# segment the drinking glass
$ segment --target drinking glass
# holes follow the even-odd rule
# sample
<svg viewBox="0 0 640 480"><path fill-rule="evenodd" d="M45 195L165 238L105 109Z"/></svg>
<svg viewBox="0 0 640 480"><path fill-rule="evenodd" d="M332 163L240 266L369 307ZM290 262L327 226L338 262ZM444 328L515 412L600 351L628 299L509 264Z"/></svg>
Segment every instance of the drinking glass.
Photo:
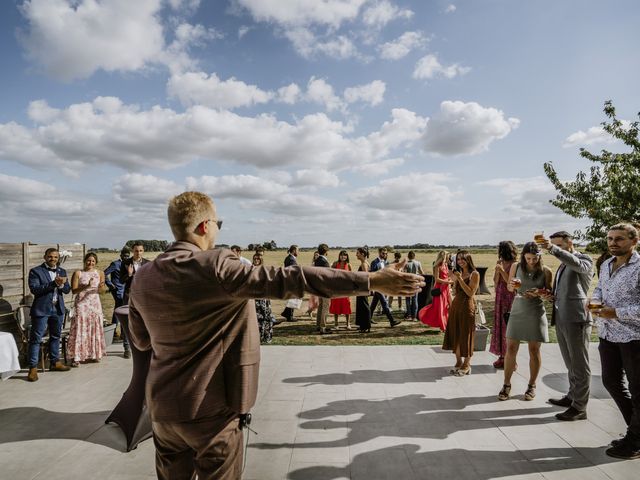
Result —
<svg viewBox="0 0 640 480"><path fill-rule="evenodd" d="M535 232L534 233L534 241L539 244L543 244L545 242L544 231L537 231Z"/></svg>

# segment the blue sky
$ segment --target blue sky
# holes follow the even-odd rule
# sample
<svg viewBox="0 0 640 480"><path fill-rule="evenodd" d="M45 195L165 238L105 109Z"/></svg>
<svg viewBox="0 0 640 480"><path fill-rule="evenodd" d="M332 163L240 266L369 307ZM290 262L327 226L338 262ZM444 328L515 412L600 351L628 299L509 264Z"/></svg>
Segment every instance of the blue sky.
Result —
<svg viewBox="0 0 640 480"><path fill-rule="evenodd" d="M203 190L214 198L224 225L219 242L245 244L274 239L279 244L375 245L422 242L466 245L530 239L533 231L574 230L582 225L547 203L555 194L542 169L543 162L552 160L562 178L570 179L590 165L578 155L580 149L620 149L599 127L604 100L612 99L621 119L633 119L638 107L639 64L637 54L640 5L635 1L363 0L35 0L0 2L0 208L2 212L1 242L85 242L92 246L120 247L128 238L171 238L165 215L166 199L186 189Z"/></svg>

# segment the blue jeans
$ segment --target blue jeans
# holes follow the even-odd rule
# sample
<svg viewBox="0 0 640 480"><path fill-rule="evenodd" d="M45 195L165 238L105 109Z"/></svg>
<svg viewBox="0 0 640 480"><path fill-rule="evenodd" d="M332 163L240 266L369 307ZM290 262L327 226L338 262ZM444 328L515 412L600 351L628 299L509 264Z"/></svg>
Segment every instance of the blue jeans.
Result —
<svg viewBox="0 0 640 480"><path fill-rule="evenodd" d="M406 305L406 316L409 317L413 318L417 318L418 304L418 295L416 294L417 295L405 297L407 298L405 299Z"/></svg>
<svg viewBox="0 0 640 480"><path fill-rule="evenodd" d="M55 365L59 360L60 344L61 332L64 319L64 315L59 315L55 313L48 316L36 317L32 317L28 350L28 368L37 368L39 357L40 345L48 325L49 331L49 356L51 365Z"/></svg>
<svg viewBox="0 0 640 480"><path fill-rule="evenodd" d="M387 299L384 295L379 292L374 292L373 300L372 300L370 308L371 313L371 317L373 317L376 308L379 302L381 304L383 313L384 313L392 325L394 323L394 319L390 310Z"/></svg>

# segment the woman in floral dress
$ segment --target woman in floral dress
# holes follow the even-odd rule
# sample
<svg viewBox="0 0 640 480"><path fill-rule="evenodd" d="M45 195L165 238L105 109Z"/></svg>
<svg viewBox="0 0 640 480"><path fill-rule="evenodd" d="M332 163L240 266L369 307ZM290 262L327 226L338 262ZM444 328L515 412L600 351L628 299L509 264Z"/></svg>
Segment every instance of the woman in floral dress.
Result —
<svg viewBox="0 0 640 480"><path fill-rule="evenodd" d="M504 368L504 358L507 350L506 333L507 326L505 314L509 313L516 294L516 292L510 292L507 288L507 284L510 270L512 265L516 262L517 256L517 250L515 244L511 241L500 241L498 248L498 261L495 268L494 279L495 297L494 320L490 348L490 352L498 356L498 359L492 364L495 368L500 369Z"/></svg>
<svg viewBox="0 0 640 480"><path fill-rule="evenodd" d="M98 259L96 254L90 252L84 256L84 270L75 271L72 277L72 292L75 296L74 301L74 311L71 318L71 326L68 344L68 351L73 359L71 366L78 367L81 362L89 361L98 362L105 355L106 349L103 328L103 316L99 293L105 290L104 272L96 269Z"/></svg>
<svg viewBox="0 0 640 480"><path fill-rule="evenodd" d="M269 299L254 299L260 337L260 344L272 343L273 329L276 320L271 309L271 304ZM263 258L261 254L255 253L252 259L252 265L258 267L263 265Z"/></svg>

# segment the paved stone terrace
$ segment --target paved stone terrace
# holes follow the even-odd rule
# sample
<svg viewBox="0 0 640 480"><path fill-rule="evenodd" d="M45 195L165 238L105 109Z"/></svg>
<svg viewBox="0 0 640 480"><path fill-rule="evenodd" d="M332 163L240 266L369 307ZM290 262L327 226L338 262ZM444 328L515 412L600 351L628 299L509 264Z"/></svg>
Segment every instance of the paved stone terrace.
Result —
<svg viewBox="0 0 640 480"><path fill-rule="evenodd" d="M258 435L250 434L244 480L431 479L479 480L495 478L585 480L639 478L640 461L619 461L605 456L603 447L625 430L622 418L602 387L596 344L592 345L593 388L588 421L565 423L556 421L553 415L562 409L546 404L547 397L560 395L566 387L566 373L556 344L543 345L543 366L536 400L527 403L521 398L526 388L526 348L522 348L519 371L513 382L513 399L502 403L495 400L502 383L502 374L490 367L494 357L485 351L475 354L472 375L460 378L448 374L454 357L437 347L413 346L366 347L264 347L260 389L252 426ZM121 346L115 345L101 364L85 365L68 373L44 373L35 385L24 381L25 372L0 384L0 479L84 479L127 480L155 478L153 441L147 440L131 453L124 453L124 438L118 427L102 423L129 383L131 363L121 357Z"/></svg>

